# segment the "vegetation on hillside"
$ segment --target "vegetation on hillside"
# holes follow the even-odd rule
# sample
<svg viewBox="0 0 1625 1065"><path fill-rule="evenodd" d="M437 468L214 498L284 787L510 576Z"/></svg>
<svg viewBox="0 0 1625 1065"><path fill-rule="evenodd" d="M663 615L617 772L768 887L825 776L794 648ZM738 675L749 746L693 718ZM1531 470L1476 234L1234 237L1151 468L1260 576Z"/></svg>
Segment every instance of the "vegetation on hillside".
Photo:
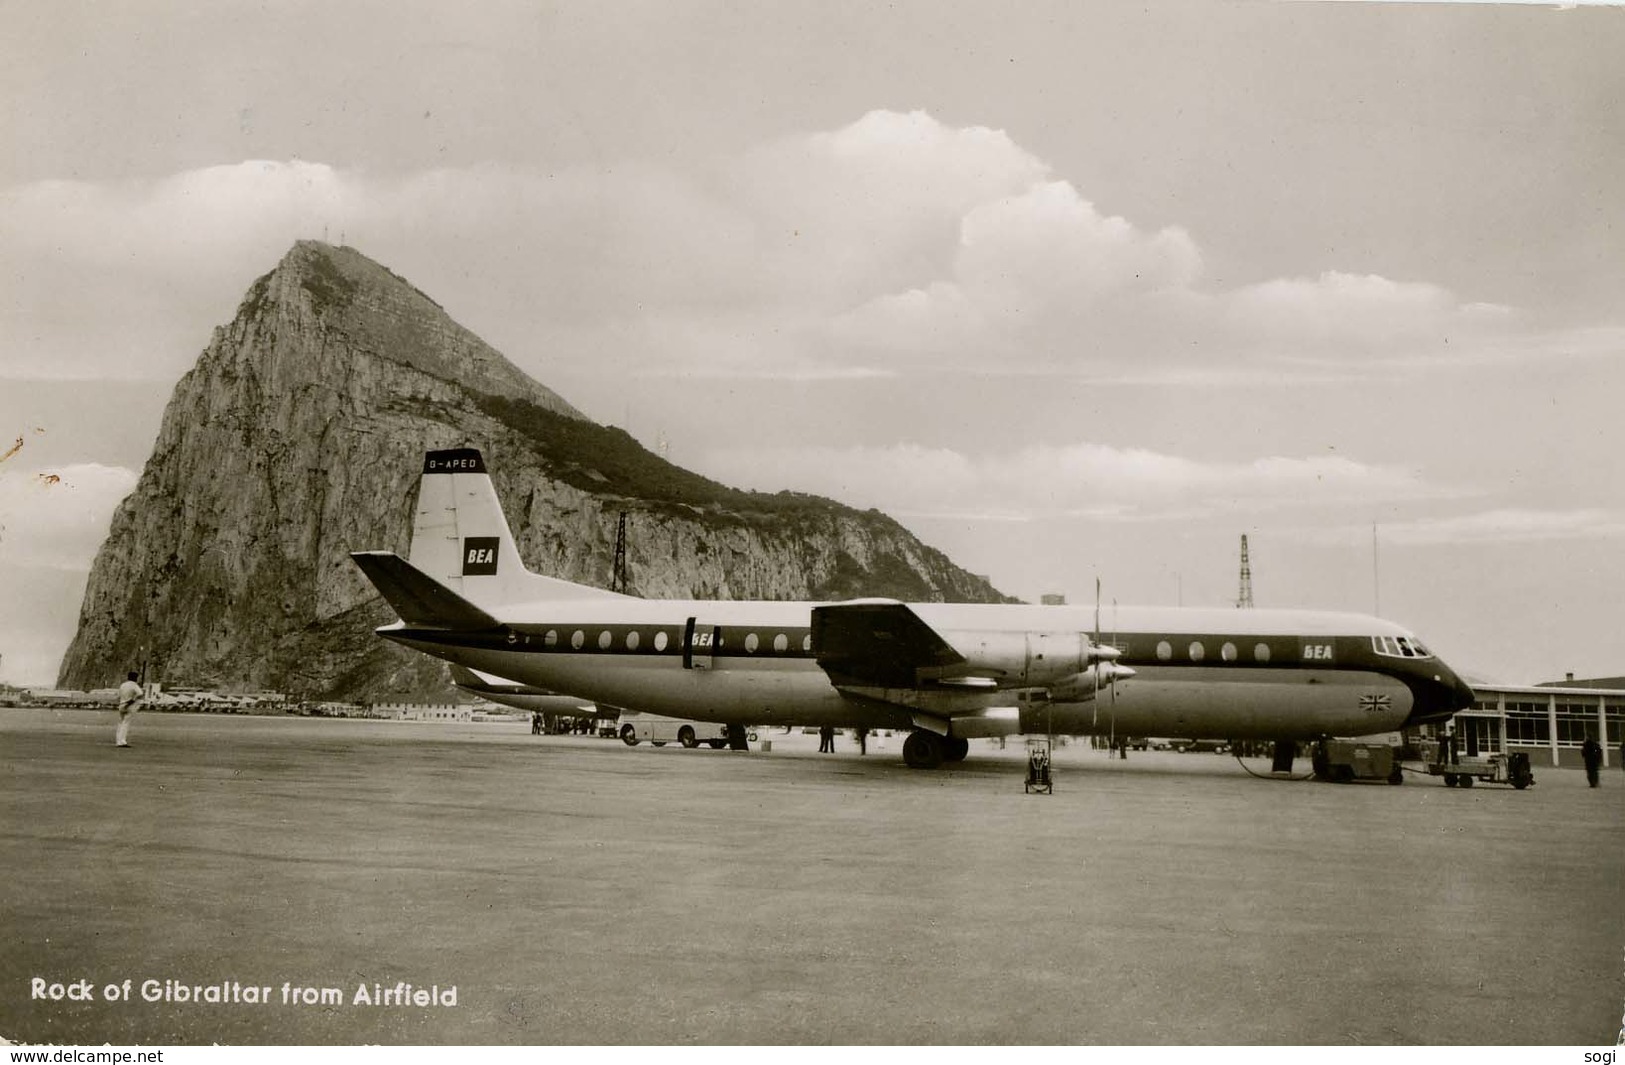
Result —
<svg viewBox="0 0 1625 1065"><path fill-rule="evenodd" d="M359 287L358 283L345 276L327 255L312 255L307 260L307 269L300 281L301 285L311 296L316 310L341 309L349 305Z"/></svg>
<svg viewBox="0 0 1625 1065"><path fill-rule="evenodd" d="M474 396L480 410L535 444L548 472L567 484L599 494L616 494L656 503L672 504L720 515L752 515L791 518L855 514L854 510L826 498L795 492L762 493L731 488L675 465L647 450L624 430L558 414L528 400L483 394ZM873 518L891 521L871 510Z"/></svg>
<svg viewBox="0 0 1625 1065"><path fill-rule="evenodd" d="M731 488L677 466L652 453L623 430L556 413L530 401L486 394L473 394L478 409L533 444L547 472L560 481L598 495L618 495L638 500L651 510L680 509L714 522L748 524L770 522L787 531L839 520L857 520L878 531L910 535L894 519L877 510L860 511L824 497L789 491L766 493ZM884 554L868 569L844 553L817 598L840 598L858 594L887 594L907 599L930 600L939 596L928 579L902 558ZM922 557L946 571L959 569L937 549L918 544ZM992 601L1019 601L1001 595L983 582Z"/></svg>

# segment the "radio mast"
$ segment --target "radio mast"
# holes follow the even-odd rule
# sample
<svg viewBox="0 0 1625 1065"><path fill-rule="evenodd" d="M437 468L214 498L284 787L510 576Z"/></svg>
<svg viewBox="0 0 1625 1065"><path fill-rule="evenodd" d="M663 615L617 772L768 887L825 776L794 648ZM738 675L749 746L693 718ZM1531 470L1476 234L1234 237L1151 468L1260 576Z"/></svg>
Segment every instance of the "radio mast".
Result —
<svg viewBox="0 0 1625 1065"><path fill-rule="evenodd" d="M611 588L618 593L625 594L627 581L626 566L626 547L627 511L620 511L614 553Z"/></svg>
<svg viewBox="0 0 1625 1065"><path fill-rule="evenodd" d="M1237 608L1254 608L1252 588L1247 534L1241 534L1240 543L1240 590L1238 599L1236 603Z"/></svg>

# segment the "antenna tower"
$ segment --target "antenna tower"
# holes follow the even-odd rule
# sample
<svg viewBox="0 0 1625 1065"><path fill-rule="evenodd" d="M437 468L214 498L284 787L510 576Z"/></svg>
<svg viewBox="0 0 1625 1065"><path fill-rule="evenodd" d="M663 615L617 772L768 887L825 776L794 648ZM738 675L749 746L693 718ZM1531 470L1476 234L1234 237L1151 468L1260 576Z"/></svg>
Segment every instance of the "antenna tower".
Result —
<svg viewBox="0 0 1625 1065"><path fill-rule="evenodd" d="M626 588L626 543L627 515L626 511L620 511L615 546L612 574L612 590L618 593L625 594Z"/></svg>
<svg viewBox="0 0 1625 1065"><path fill-rule="evenodd" d="M1236 606L1240 608L1250 608L1254 607L1247 535L1242 533L1240 541L1240 591Z"/></svg>

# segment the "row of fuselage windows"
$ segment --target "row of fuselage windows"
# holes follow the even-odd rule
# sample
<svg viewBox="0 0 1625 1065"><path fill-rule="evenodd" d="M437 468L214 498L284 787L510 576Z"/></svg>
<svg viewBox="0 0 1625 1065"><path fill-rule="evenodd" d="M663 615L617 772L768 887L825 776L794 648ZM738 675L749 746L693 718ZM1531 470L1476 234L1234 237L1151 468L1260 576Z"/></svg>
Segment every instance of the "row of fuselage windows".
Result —
<svg viewBox="0 0 1625 1065"><path fill-rule="evenodd" d="M614 630L602 629L591 635L585 628L568 631L549 628L542 637L544 648L555 649L566 643L573 650L587 649L590 645L601 651L623 650L635 652L648 648L657 653L680 648L681 638L664 629L656 630L651 637L637 629L631 629L618 636ZM800 653L811 653L811 633L802 633L798 639L781 631L767 638L756 632L747 632L742 641L744 652L751 654L768 651L778 654L788 653L796 643ZM1428 653L1413 638L1372 637L1373 648L1377 653L1397 657L1428 657ZM724 641L719 632L713 639L711 626L702 626L695 629L693 650L699 654L723 649ZM1182 648L1184 661L1204 662L1209 656L1208 642L1199 639L1190 641ZM1243 652L1234 641L1223 641L1215 650L1218 661L1227 663L1239 661ZM1261 641L1253 644L1250 651L1252 663L1268 663L1272 658L1271 644ZM1166 662L1174 659L1176 649L1172 641L1162 640L1156 646L1156 660ZM1330 658L1330 653L1312 657L1306 653L1306 657ZM1331 644L1322 645L1329 653Z"/></svg>
<svg viewBox="0 0 1625 1065"><path fill-rule="evenodd" d="M1207 644L1200 640L1193 640L1184 648L1187 659L1193 662L1204 661L1207 657ZM1226 662L1234 662L1238 660L1240 652L1236 644L1228 641L1218 647L1217 652L1219 660ZM1252 661L1262 663L1270 661L1271 651L1268 643L1258 642L1252 648ZM1175 651L1174 645L1169 641L1165 640L1158 643L1156 649L1156 656L1159 661L1172 661Z"/></svg>
<svg viewBox="0 0 1625 1065"><path fill-rule="evenodd" d="M1379 655L1404 658L1427 658L1431 656L1414 637L1373 636L1371 640L1373 649ZM1304 638L1302 642L1302 658L1306 661L1332 661L1334 641L1329 639ZM1204 640L1191 640L1183 649L1185 659L1192 662L1205 661L1209 656L1209 646ZM1218 659L1223 662L1236 662L1241 656L1242 652L1235 642L1225 641L1217 649ZM1250 662L1268 663L1272 657L1271 644L1261 641L1252 645ZM1172 642L1164 640L1157 643L1156 656L1159 661L1172 661L1177 650Z"/></svg>
<svg viewBox="0 0 1625 1065"><path fill-rule="evenodd" d="M620 637L618 649L616 632L606 629L590 638L587 630L577 629L565 636L558 629L548 629L542 637L543 646L552 650L566 642L571 649L582 650L591 644L601 651L617 650L638 651L647 647L658 653L680 647L681 637L674 637L666 629L656 630L650 639L642 631L635 629L627 631ZM772 652L782 654L790 651L794 638L785 633L776 633L765 643L760 633L750 632L744 637L743 648L748 653L757 653L770 646ZM704 653L722 649L723 641L719 633L713 638L713 628L702 625L695 630L693 651ZM807 633L799 639L800 652L811 652L811 634Z"/></svg>
<svg viewBox="0 0 1625 1065"><path fill-rule="evenodd" d="M599 630L594 636L584 629L577 629L565 634L562 630L548 629L542 637L543 647L554 649L566 644L572 650L584 650L592 646L601 651L627 650L633 652L648 648L658 653L680 648L681 636L674 637L666 630L656 630L651 639L639 630L632 629L619 636L612 630ZM789 652L796 639L785 633L776 633L769 640L754 632L748 632L741 643L746 653L753 654L770 649L772 653L783 654ZM701 654L721 650L725 643L719 633L713 640L710 626L700 626L695 630L693 651ZM1205 641L1193 640L1184 649L1189 661L1204 661L1208 655ZM1216 651L1222 662L1236 662L1241 654L1234 642L1224 642ZM1259 642L1252 647L1252 661L1263 663L1271 660L1270 644ZM1159 661L1171 661L1174 655L1174 645L1166 640L1157 643L1156 654ZM804 633L799 640L799 652L811 653L811 633Z"/></svg>

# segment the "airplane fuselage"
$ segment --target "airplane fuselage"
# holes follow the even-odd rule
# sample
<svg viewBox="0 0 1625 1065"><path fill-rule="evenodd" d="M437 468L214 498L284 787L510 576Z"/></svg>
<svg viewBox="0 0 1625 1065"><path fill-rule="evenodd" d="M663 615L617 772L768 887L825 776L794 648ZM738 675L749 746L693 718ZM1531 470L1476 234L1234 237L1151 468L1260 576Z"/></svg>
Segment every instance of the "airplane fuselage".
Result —
<svg viewBox="0 0 1625 1065"><path fill-rule="evenodd" d="M816 657L813 611L817 603L588 599L518 605L495 627L475 632L396 624L379 633L423 652L519 682L629 709L716 722L907 729L931 721L948 723L947 734L966 737L1043 732L1275 739L1376 733L1447 717L1471 698L1470 689L1401 627L1374 617L1327 612L1117 607L1096 635L1092 609L970 604L909 604L909 609L973 662L987 663L998 680L986 690L836 686ZM1080 656L1092 641L1116 647L1134 675L1102 689L1096 697L1052 697L1052 685L1080 670Z"/></svg>

